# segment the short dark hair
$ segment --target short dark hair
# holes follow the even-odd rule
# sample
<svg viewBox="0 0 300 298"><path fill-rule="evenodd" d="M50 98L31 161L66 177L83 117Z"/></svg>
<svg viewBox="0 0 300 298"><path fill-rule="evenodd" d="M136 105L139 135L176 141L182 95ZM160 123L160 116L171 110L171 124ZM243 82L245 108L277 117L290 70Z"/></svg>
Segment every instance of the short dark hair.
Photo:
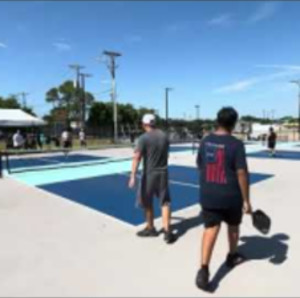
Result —
<svg viewBox="0 0 300 298"><path fill-rule="evenodd" d="M228 130L233 130L238 120L238 114L236 110L234 108L230 107L224 107L218 112L217 117L217 122L218 126L220 126Z"/></svg>

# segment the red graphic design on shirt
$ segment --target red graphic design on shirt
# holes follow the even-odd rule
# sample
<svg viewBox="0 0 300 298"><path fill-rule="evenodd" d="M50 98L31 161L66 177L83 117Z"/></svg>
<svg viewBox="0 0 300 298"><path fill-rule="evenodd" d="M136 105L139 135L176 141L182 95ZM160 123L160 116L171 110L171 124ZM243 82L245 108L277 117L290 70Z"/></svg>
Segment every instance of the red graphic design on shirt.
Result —
<svg viewBox="0 0 300 298"><path fill-rule="evenodd" d="M211 155L215 155L209 158L214 160L210 162L208 160L206 167L206 181L209 183L226 184L227 182L225 171L225 151L223 146L221 147L217 147L217 146L213 148L211 147L212 150L208 150L208 154ZM209 159L208 157L207 160Z"/></svg>

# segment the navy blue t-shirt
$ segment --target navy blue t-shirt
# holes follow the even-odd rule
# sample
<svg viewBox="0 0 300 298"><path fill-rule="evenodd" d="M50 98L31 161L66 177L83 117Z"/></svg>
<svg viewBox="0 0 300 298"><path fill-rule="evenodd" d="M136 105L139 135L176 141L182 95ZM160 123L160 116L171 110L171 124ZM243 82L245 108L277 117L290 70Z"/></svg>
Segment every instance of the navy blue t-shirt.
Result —
<svg viewBox="0 0 300 298"><path fill-rule="evenodd" d="M201 204L203 208L212 209L241 208L243 203L241 190L238 182L237 171L239 169L243 169L247 171L247 164L244 143L231 135L221 135L211 134L203 139L200 146L197 158L197 163L200 173L200 188Z"/></svg>

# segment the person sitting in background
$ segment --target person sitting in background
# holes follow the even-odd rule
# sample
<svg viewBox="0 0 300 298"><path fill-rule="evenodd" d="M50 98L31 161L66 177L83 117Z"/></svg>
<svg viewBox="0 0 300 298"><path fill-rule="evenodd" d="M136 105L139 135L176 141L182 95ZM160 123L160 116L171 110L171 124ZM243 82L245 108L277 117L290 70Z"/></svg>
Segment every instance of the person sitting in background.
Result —
<svg viewBox="0 0 300 298"><path fill-rule="evenodd" d="M273 155L274 157L276 148L277 135L274 130L273 127L270 127L269 133L267 138L268 142L268 148L272 157Z"/></svg>
<svg viewBox="0 0 300 298"><path fill-rule="evenodd" d="M13 136L13 145L14 149L21 149L24 145L25 141L23 137L20 132L20 130L17 130L15 134Z"/></svg>

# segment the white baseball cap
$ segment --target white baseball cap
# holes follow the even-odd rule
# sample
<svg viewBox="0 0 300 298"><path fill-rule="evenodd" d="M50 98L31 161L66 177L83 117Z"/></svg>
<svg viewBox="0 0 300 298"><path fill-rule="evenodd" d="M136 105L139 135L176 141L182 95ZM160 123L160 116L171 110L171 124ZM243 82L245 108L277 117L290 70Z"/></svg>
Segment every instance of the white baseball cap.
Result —
<svg viewBox="0 0 300 298"><path fill-rule="evenodd" d="M146 125L154 125L155 123L155 116L152 114L145 114L142 119L142 123Z"/></svg>

